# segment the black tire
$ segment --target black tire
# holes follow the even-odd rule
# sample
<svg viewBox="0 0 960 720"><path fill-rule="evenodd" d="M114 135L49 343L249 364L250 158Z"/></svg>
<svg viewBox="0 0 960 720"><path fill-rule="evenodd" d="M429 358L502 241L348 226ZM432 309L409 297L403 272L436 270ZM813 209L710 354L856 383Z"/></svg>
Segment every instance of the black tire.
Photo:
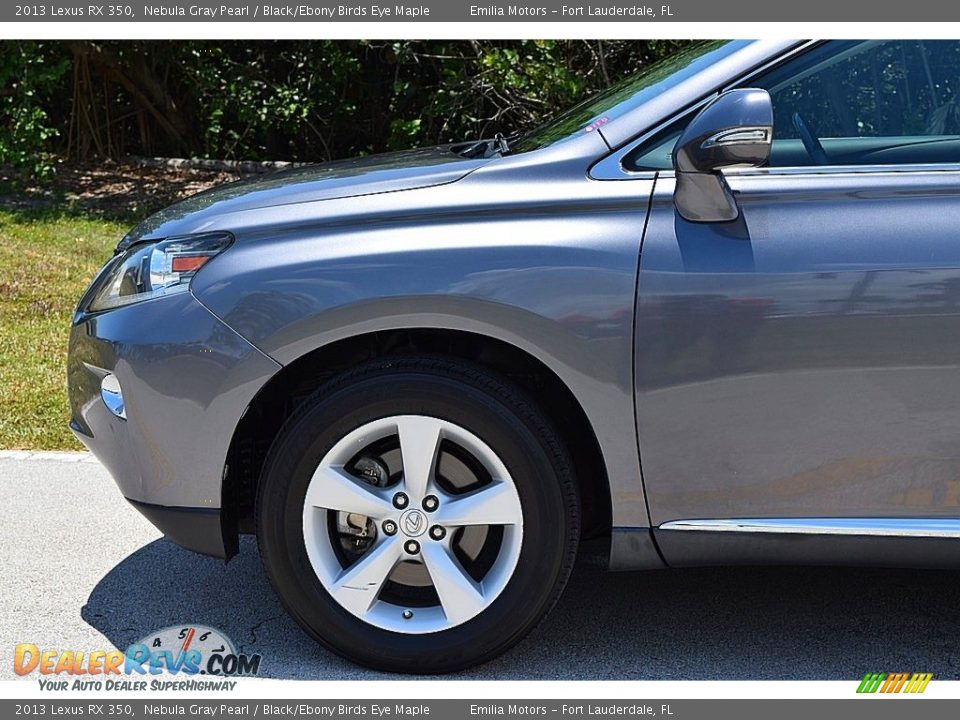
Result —
<svg viewBox="0 0 960 720"><path fill-rule="evenodd" d="M326 383L288 419L273 443L260 480L256 508L256 526L260 554L270 581L289 613L311 637L330 650L360 665L383 671L430 674L453 672L483 663L505 652L529 633L556 603L569 577L575 557L579 536L579 502L570 460L550 422L524 393L504 379L467 364L427 356L372 361ZM374 627L348 612L330 596L314 572L306 552L302 526L302 512L307 485L321 459L344 435L372 420L403 414L427 415L456 423L480 438L495 451L512 475L523 510L523 540L514 574L498 597L480 614L458 626L427 634L405 634Z"/></svg>

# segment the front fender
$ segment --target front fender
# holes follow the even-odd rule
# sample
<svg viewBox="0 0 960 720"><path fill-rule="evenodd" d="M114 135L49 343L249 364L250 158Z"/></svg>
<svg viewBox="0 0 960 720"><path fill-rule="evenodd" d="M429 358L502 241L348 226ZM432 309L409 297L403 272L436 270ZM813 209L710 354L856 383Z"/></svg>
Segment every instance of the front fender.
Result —
<svg viewBox="0 0 960 720"><path fill-rule="evenodd" d="M282 222L272 228L233 229L238 242L195 278L193 292L218 318L283 366L330 343L377 331L409 329L452 329L487 336L520 348L554 371L579 401L601 446L611 484L615 526L644 527L648 522L640 474L634 419L633 376L634 307L640 240L650 187L645 183L595 183L580 179L555 184L549 198L521 205L515 198L515 188L472 183L483 170L458 183L430 190L431 207L415 213L407 205L424 190L367 199L367 222L358 222L359 209L354 203L330 206L330 214L313 222ZM338 211L351 222L337 220Z"/></svg>

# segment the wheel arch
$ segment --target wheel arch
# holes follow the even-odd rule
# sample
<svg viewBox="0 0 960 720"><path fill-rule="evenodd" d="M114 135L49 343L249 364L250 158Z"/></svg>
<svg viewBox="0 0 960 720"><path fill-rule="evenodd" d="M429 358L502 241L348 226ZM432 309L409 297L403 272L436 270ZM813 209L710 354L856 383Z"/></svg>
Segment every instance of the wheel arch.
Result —
<svg viewBox="0 0 960 720"><path fill-rule="evenodd" d="M235 429L228 452L221 489L221 512L224 541L229 557L236 553L239 534L252 532L253 505L263 464L272 441L285 419L321 384L338 373L364 361L396 355L427 354L465 361L506 377L527 392L554 422L572 457L582 504L584 537L602 538L609 536L612 519L611 492L607 466L594 429L581 403L560 376L543 361L526 350L506 341L470 331L436 328L405 328L373 331L339 339L311 350L288 363L263 386L248 406Z"/></svg>

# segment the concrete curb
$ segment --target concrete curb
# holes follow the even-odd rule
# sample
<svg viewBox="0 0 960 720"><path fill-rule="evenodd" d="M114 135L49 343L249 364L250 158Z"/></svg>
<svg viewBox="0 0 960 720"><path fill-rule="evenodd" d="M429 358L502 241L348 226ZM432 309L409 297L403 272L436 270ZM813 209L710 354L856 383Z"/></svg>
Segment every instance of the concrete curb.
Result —
<svg viewBox="0 0 960 720"><path fill-rule="evenodd" d="M46 451L12 450L0 450L0 460L37 461L48 461L72 463L97 463L96 458L90 452Z"/></svg>

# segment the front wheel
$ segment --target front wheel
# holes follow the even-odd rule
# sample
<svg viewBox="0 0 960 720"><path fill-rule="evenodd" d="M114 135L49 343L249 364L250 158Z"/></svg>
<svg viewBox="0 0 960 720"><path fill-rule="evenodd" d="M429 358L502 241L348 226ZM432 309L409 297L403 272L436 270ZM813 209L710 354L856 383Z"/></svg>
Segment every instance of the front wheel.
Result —
<svg viewBox="0 0 960 720"><path fill-rule="evenodd" d="M260 483L256 510L259 548L271 582L292 616L310 635L338 654L368 667L396 672L431 673L455 671L489 660L519 642L553 606L569 576L578 541L579 507L570 461L550 423L523 393L502 379L470 366L430 357L376 361L342 376L321 387L287 422L272 446Z"/></svg>

